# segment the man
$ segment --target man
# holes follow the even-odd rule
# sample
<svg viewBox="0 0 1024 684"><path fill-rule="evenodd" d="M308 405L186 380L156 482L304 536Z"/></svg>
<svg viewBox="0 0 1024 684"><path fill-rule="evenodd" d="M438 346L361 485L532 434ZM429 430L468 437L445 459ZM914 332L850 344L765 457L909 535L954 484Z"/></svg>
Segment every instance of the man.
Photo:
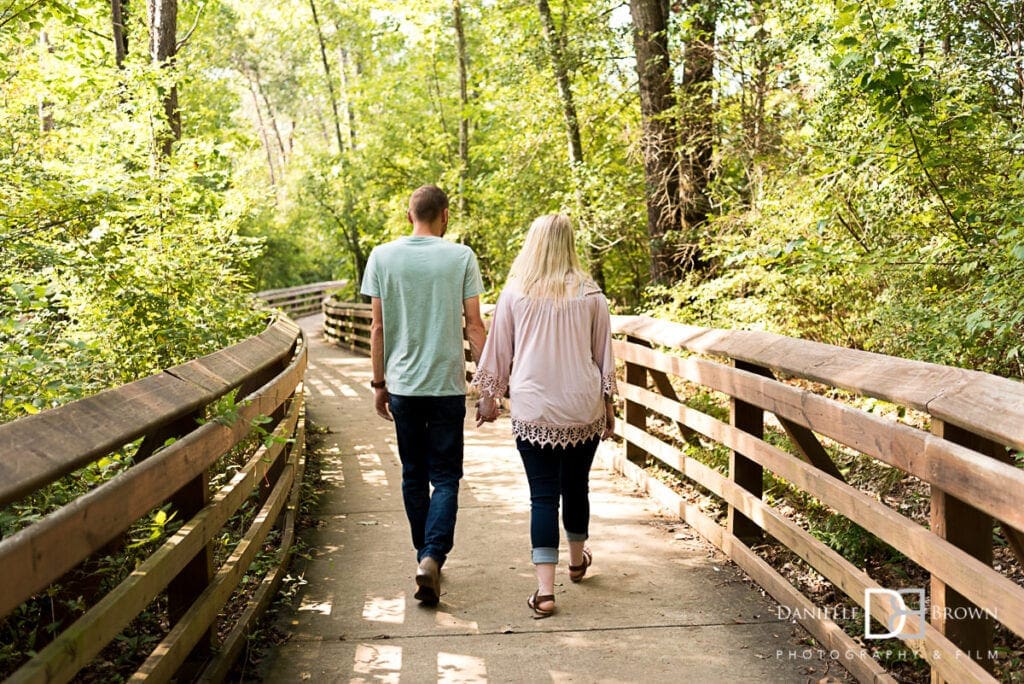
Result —
<svg viewBox="0 0 1024 684"><path fill-rule="evenodd" d="M464 315L473 361L478 361L486 335L480 312L479 296L483 288L476 257L471 248L444 240L449 214L447 195L438 187L429 185L418 188L411 196L407 215L413 234L374 248L369 258L361 287L362 294L372 298L371 352L376 413L386 420L394 420L402 471L402 494L418 562L415 598L427 605L436 605L440 595L440 571L453 545L459 483L463 473L463 430L466 388L462 325Z"/></svg>

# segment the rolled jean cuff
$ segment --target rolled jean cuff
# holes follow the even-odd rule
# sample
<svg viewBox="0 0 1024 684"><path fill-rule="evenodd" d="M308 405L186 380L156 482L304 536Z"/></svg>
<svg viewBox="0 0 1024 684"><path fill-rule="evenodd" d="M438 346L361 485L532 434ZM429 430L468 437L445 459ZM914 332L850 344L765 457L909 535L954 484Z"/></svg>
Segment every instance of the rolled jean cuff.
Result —
<svg viewBox="0 0 1024 684"><path fill-rule="evenodd" d="M537 547L532 549L532 561L534 564L547 563L557 564L558 560L558 548L554 547Z"/></svg>
<svg viewBox="0 0 1024 684"><path fill-rule="evenodd" d="M581 542L586 541L590 536L586 533L575 533L566 531L566 537L568 541L573 542Z"/></svg>

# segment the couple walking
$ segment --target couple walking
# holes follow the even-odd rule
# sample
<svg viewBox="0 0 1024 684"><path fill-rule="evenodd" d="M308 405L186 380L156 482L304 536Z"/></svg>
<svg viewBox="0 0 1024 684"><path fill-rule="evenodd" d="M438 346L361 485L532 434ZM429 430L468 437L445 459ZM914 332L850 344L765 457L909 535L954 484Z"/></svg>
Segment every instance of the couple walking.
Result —
<svg viewBox="0 0 1024 684"><path fill-rule="evenodd" d="M531 544L538 585L526 602L537 619L555 612L554 582L559 543L559 500L569 548L569 579L580 582L594 558L586 544L589 525L589 472L599 440L613 435L615 380L608 307L604 296L578 263L569 218L554 213L534 220L497 303L489 336L485 331L478 297L484 289L473 250L442 239L448 224L448 198L441 189L430 185L418 188L410 198L408 214L413 234L375 248L368 261L360 291L372 300L371 352L376 413L394 422L402 471L402 494L418 562L415 599L434 606L440 598L440 572L453 545L459 483L463 474L463 425L467 409L462 319L477 369L473 382L480 394L476 412L477 427L498 418L502 396L510 395L512 428L529 483L531 499Z"/></svg>

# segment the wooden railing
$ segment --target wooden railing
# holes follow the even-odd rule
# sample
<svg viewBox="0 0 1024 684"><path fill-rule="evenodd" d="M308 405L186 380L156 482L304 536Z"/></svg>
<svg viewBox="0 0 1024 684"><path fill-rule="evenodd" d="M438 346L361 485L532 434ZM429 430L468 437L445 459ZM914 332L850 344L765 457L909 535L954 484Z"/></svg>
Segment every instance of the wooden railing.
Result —
<svg viewBox="0 0 1024 684"><path fill-rule="evenodd" d="M644 317L617 317L614 330L626 338L615 343L616 357L625 361L625 382L618 387L625 402L625 420L618 430L628 445L618 466L725 552L793 614L828 650L841 656L844 665L863 682L886 676L872 656L749 547L766 533L786 546L855 602L882 625L900 625L899 604L883 593L866 600L869 590L885 589L867 574L761 498L764 469L801 490L896 549L931 574L930 605L919 607L930 623L910 614L899 630L903 643L931 665L933 681L995 681L985 668L992 665L992 620L1024 637L1024 589L992 567L993 521L997 522L1020 562L1024 560L1024 471L1012 465L1011 451L1024 449L1024 385L970 370L934 365L757 332L712 330L663 322ZM930 530L845 482L818 436L880 461L931 485ZM729 504L726 525L720 525L639 467L650 455ZM776 378L775 374L890 402L923 413L930 423L930 432L859 409ZM646 429L649 413L677 425L684 440L694 433L731 449L728 475L708 467ZM727 394L731 403L728 424L681 403L674 388L679 382ZM772 413L788 438L788 450L765 441L765 416Z"/></svg>
<svg viewBox="0 0 1024 684"><path fill-rule="evenodd" d="M886 634L895 625L904 645L930 664L933 681L991 682L993 620L1024 638L1024 589L992 567L994 522L1022 564L1024 558L1024 471L1012 464L1013 450L1024 450L1024 385L973 371L895 358L758 332L713 330L664 322L645 317L613 317L616 357L625 363L618 391L624 402L624 418L616 428L626 447L612 465L672 510L737 563L811 633L828 653L862 681L893 681L860 638L854 639L831 619L836 610L815 605L750 547L768 535L787 547L828 580L877 621L871 634ZM911 613L901 622L900 605L881 592L867 599L870 590L895 590L901 587L885 587L761 497L765 470L886 542L930 574L930 602L922 607L907 599L908 612L917 607L927 620ZM821 438L920 479L931 486L930 529L845 482ZM365 305L325 302L327 336L357 350L368 349L369 311ZM804 388L795 379L916 410L930 426L930 431L874 414ZM643 468L654 460L711 493L729 508L722 525ZM728 423L687 405L679 396L696 387L727 395L730 409ZM685 443L708 447L723 445L731 452L727 474L686 455ZM653 429L652 415L679 432L674 438ZM767 416L782 434L766 442Z"/></svg>
<svg viewBox="0 0 1024 684"><path fill-rule="evenodd" d="M164 612L170 628L135 674L131 681L183 679L222 680L244 647L248 630L276 593L290 558L304 457L303 379L308 353L300 329L285 318L272 323L263 333L223 350L132 383L0 426L0 507L16 503L65 476L121 449L131 457L121 472L62 507L0 541L0 623L26 601L40 600L41 593L92 566L101 557L124 550L126 532L168 502L181 526L110 592L98 597L72 624L66 625L10 678L11 682L69 681L146 608ZM233 624L218 623L218 617L275 525L280 529L275 558ZM225 524L246 502L257 511L238 542L215 569L214 551L229 534ZM225 474L225 485L211 492L210 469L229 452L245 463ZM165 594L167 607L153 601Z"/></svg>
<svg viewBox="0 0 1024 684"><path fill-rule="evenodd" d="M371 305L363 303L341 302L329 297L323 301L323 311L325 315L324 328L324 336L327 340L352 351L366 354L370 354Z"/></svg>
<svg viewBox="0 0 1024 684"><path fill-rule="evenodd" d="M344 280L319 282L295 287L267 290L256 293L255 297L265 303L269 308L281 310L293 319L321 312L323 301L332 293L345 287L348 281Z"/></svg>

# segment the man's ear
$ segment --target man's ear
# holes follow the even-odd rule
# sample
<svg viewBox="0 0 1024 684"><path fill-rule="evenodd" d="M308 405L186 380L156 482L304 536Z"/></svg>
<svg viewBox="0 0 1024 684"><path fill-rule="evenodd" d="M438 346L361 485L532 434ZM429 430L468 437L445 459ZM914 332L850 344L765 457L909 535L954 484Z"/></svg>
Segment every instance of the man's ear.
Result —
<svg viewBox="0 0 1024 684"><path fill-rule="evenodd" d="M412 216L411 211L407 211L407 218L409 223L411 224L415 223Z"/></svg>

